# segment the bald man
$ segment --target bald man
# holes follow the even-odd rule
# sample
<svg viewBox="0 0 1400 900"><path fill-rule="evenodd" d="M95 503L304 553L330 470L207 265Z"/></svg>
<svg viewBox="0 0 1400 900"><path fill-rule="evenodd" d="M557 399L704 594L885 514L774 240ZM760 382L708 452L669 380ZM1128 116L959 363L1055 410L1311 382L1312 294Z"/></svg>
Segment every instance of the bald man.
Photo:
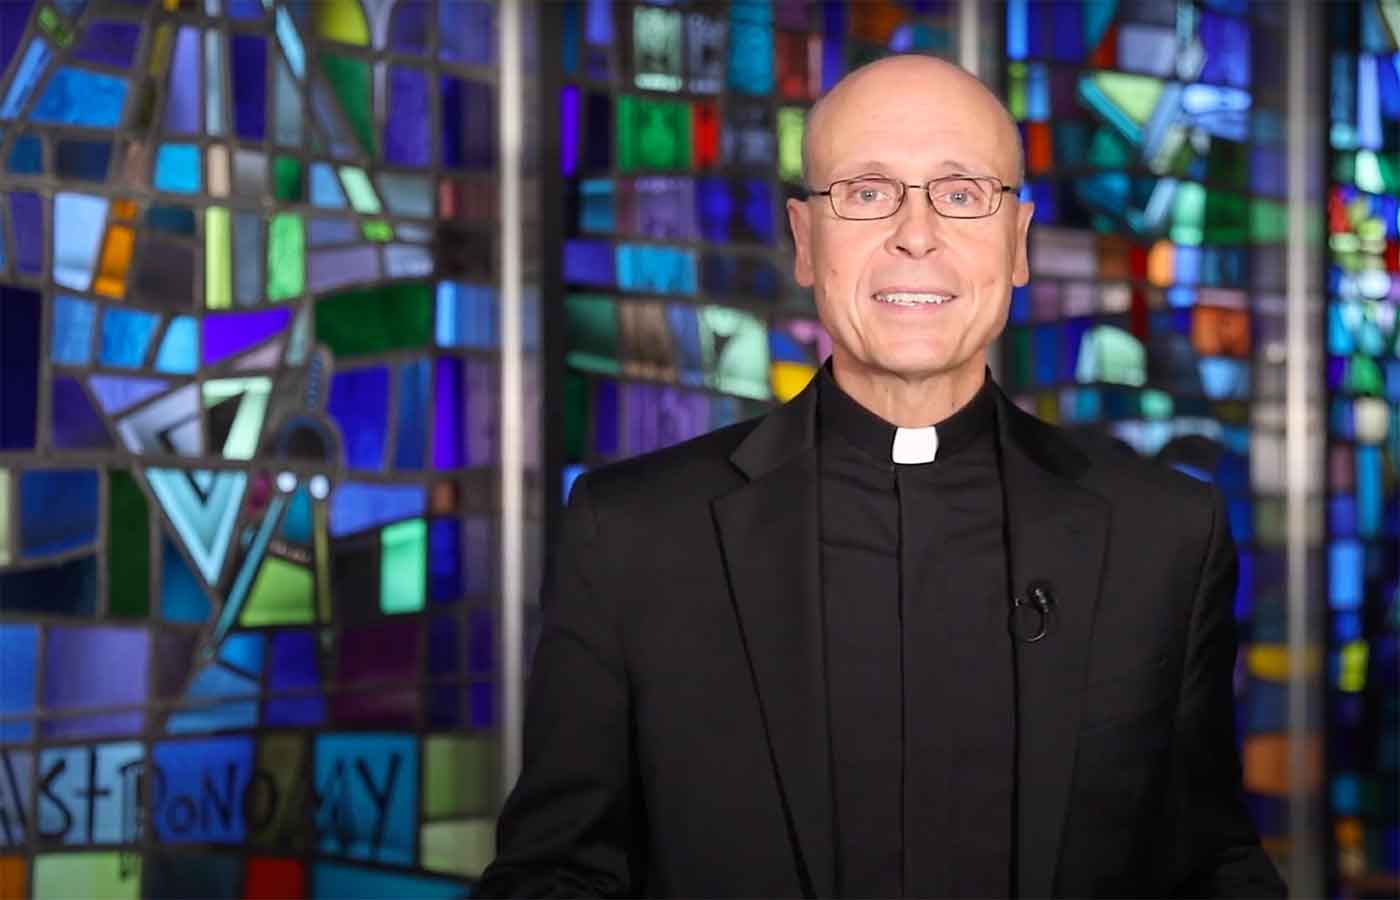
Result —
<svg viewBox="0 0 1400 900"><path fill-rule="evenodd" d="M1230 692L1236 559L1220 496L1213 488L1105 446L1084 446L1013 406L987 374L986 349L1005 326L1012 287L1026 283L1030 204L1019 200L1021 153L1016 127L996 98L964 70L926 57L893 57L851 72L812 110L804 151L806 199L788 201L798 283L811 288L834 352L807 390L769 415L645 457L592 471L575 483L543 594L545 620L527 698L524 769L498 824L498 856L477 887L479 896L889 897L1283 896L1283 885L1260 847L1242 798Z"/></svg>

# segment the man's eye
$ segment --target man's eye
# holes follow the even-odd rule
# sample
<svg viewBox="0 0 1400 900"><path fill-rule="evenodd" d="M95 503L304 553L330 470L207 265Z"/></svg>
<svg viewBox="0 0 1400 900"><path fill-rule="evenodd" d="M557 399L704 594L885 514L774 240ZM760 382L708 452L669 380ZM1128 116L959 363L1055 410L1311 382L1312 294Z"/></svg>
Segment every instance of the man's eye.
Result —
<svg viewBox="0 0 1400 900"><path fill-rule="evenodd" d="M880 202L890 197L890 190L888 186L881 184L864 183L851 186L850 195L854 201L865 204L871 204Z"/></svg>

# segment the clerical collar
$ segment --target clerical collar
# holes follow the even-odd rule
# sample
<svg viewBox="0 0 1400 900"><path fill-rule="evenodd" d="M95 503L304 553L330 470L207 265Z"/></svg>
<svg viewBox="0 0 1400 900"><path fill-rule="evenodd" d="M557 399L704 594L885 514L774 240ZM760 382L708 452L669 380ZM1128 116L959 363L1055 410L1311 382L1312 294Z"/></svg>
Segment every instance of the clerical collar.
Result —
<svg viewBox="0 0 1400 900"><path fill-rule="evenodd" d="M995 427L995 400L990 375L968 404L944 420L924 428L902 428L894 425L868 410L848 395L837 383L829 360L820 368L818 388L819 413L822 428L830 428L848 442L880 463L926 463L956 454Z"/></svg>

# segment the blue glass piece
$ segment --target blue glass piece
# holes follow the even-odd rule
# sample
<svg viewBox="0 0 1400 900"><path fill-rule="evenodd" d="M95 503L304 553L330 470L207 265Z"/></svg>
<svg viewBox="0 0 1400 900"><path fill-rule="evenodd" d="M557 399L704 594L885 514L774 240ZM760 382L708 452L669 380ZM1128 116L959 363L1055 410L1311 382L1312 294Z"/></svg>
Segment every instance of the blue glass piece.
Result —
<svg viewBox="0 0 1400 900"><path fill-rule="evenodd" d="M22 554L31 558L61 553L89 545L95 540L98 522L99 488L98 475L95 470L27 470L20 476L19 547Z"/></svg>
<svg viewBox="0 0 1400 900"><path fill-rule="evenodd" d="M439 4L439 52L442 60L471 65L490 66L494 60L493 43L496 32L494 5L480 0L446 0Z"/></svg>
<svg viewBox="0 0 1400 900"><path fill-rule="evenodd" d="M18 116L47 68L51 58L51 51L47 43L41 38L35 38L28 47L11 81L10 86L0 107L0 120L12 119ZM0 8L9 8L9 4L0 4ZM24 30L21 24L20 33Z"/></svg>
<svg viewBox="0 0 1400 900"><path fill-rule="evenodd" d="M219 655L220 659L235 669L255 678L261 675L264 657L265 641L263 634L246 632L232 635L223 642Z"/></svg>
<svg viewBox="0 0 1400 900"><path fill-rule="evenodd" d="M103 420L94 407L79 382L71 378L59 376L53 379L51 385L51 422L54 448L64 450L111 449L114 444Z"/></svg>
<svg viewBox="0 0 1400 900"><path fill-rule="evenodd" d="M121 368L139 368L145 359L151 340L160 321L158 315L137 310L118 308L108 308L103 315L101 346L99 361L102 366Z"/></svg>
<svg viewBox="0 0 1400 900"><path fill-rule="evenodd" d="M211 844L238 845L246 839L248 831L247 815L241 798L247 796L253 779L256 755L255 739L247 735L230 735L194 740L185 740L156 743L151 746L151 761L162 774L170 797L203 797L207 799L209 815L192 815L188 819L166 816L152 816L156 840L164 844ZM198 731L216 725L218 717L209 717ZM221 773L217 781L209 776L211 772Z"/></svg>
<svg viewBox="0 0 1400 900"><path fill-rule="evenodd" d="M310 192L311 202L317 206L329 208L345 208L347 204L346 199L339 181L331 167L324 163L313 163L310 169ZM314 220L317 222L333 220ZM349 226L353 235L353 226Z"/></svg>
<svg viewBox="0 0 1400 900"><path fill-rule="evenodd" d="M421 55L427 51L427 37L430 32L430 18L431 4L424 2L400 2L395 5L390 21L388 42L391 49L400 53Z"/></svg>
<svg viewBox="0 0 1400 900"><path fill-rule="evenodd" d="M317 863L312 866L311 877L312 886L310 895L325 900L352 900L368 896L379 897L412 897L418 900L454 900L463 896L462 883L454 879L426 877L336 863Z"/></svg>
<svg viewBox="0 0 1400 900"><path fill-rule="evenodd" d="M461 657L455 620L447 617L439 617L432 620L429 625L427 638L428 648L428 672L430 676L454 675L461 670Z"/></svg>
<svg viewBox="0 0 1400 900"><path fill-rule="evenodd" d="M361 240L360 231L354 220L342 219L312 218L309 223L308 234L308 242L311 247L323 246L331 244L351 243Z"/></svg>
<svg viewBox="0 0 1400 900"><path fill-rule="evenodd" d="M306 487L301 487L293 494L287 506L281 525L281 538L290 543L308 545L312 542L313 526L312 501Z"/></svg>
<svg viewBox="0 0 1400 900"><path fill-rule="evenodd" d="M211 614L211 604L204 589L168 536L162 539L161 588L161 615L166 621L199 624L206 622Z"/></svg>
<svg viewBox="0 0 1400 900"><path fill-rule="evenodd" d="M266 68L267 47L265 39L254 35L235 34L230 37L230 57L234 100L233 104L235 132L241 138L252 141L264 140L266 124L267 73Z"/></svg>
<svg viewBox="0 0 1400 900"><path fill-rule="evenodd" d="M429 585L432 598L440 602L454 602L463 596L463 586L461 560L461 532L459 520L442 518L431 520L429 535Z"/></svg>
<svg viewBox="0 0 1400 900"><path fill-rule="evenodd" d="M600 458L613 458L619 453L620 423L620 402L617 382L606 380L596 383L593 394L594 451Z"/></svg>
<svg viewBox="0 0 1400 900"><path fill-rule="evenodd" d="M43 315L40 296L37 292L0 284L0 371L5 374L0 380L0 450L32 449L35 445L41 348L40 335Z"/></svg>
<svg viewBox="0 0 1400 900"><path fill-rule="evenodd" d="M266 8L262 0L223 0L227 5L228 14L231 18L239 20L249 20L261 18L265 13Z"/></svg>
<svg viewBox="0 0 1400 900"><path fill-rule="evenodd" d="M201 168L199 148L195 145L181 144L164 144L159 149L155 163L154 184L157 189L175 193L192 194L199 192L201 183Z"/></svg>
<svg viewBox="0 0 1400 900"><path fill-rule="evenodd" d="M316 824L319 850L323 853L409 866L416 843L420 789L418 775L418 737L411 735L367 733L363 734L318 734L314 739L315 783L321 796L334 795L338 801L318 809ZM356 881L356 896L440 896L424 894L413 879L406 883L360 876ZM396 789L381 797L374 787L393 783ZM390 893L378 892L388 887Z"/></svg>
<svg viewBox="0 0 1400 900"><path fill-rule="evenodd" d="M5 687L0 693L0 743L30 740L33 726L28 722L4 721L5 717L29 713L35 709L38 626L25 624L0 624L0 683Z"/></svg>
<svg viewBox="0 0 1400 900"><path fill-rule="evenodd" d="M1085 52L1085 28L1083 20L1084 7L1078 2L1056 3L1050 8L1053 58L1065 62L1082 63Z"/></svg>
<svg viewBox="0 0 1400 900"><path fill-rule="evenodd" d="M774 204L769 184L766 180L750 179L744 182L745 196L742 210L743 220L749 235L755 240L765 243L772 243L776 235L776 225L774 217Z"/></svg>
<svg viewBox="0 0 1400 900"><path fill-rule="evenodd" d="M563 275L566 282L586 286L613 286L615 282L613 264L614 258L613 249L610 243L604 241L588 240L566 240L564 248Z"/></svg>
<svg viewBox="0 0 1400 900"><path fill-rule="evenodd" d="M1348 495L1334 495L1328 502L1328 530L1335 537L1343 538L1356 537L1357 505L1355 497Z"/></svg>
<svg viewBox="0 0 1400 900"><path fill-rule="evenodd" d="M770 94L774 86L774 57L773 15L769 0L734 0L730 7L729 52L727 79L730 87L738 93L759 96Z"/></svg>
<svg viewBox="0 0 1400 900"><path fill-rule="evenodd" d="M113 129L120 123L128 85L123 79L107 74L65 67L55 72L37 103L31 116L33 122L45 124L61 124L103 129Z"/></svg>
<svg viewBox="0 0 1400 900"><path fill-rule="evenodd" d="M478 729L494 729L497 725L496 702L495 686L488 682L477 682L471 684L468 689L469 695L470 717L471 727Z"/></svg>
<svg viewBox="0 0 1400 900"><path fill-rule="evenodd" d="M1247 361L1220 357L1207 357L1199 360L1198 365L1203 389L1207 397L1218 400L1225 399L1247 400L1249 396L1250 378L1250 367Z"/></svg>
<svg viewBox="0 0 1400 900"><path fill-rule="evenodd" d="M428 360L418 360L399 366L398 371L398 421L396 427L394 467L398 469L415 471L423 469L426 445L429 373Z"/></svg>
<svg viewBox="0 0 1400 900"><path fill-rule="evenodd" d="M562 489L561 494L562 502L567 505L574 485L581 476L586 473L587 468L580 464L569 464L564 467L562 474Z"/></svg>
<svg viewBox="0 0 1400 900"><path fill-rule="evenodd" d="M278 40L288 64L292 71L299 80L305 78L305 49L295 24L285 7L278 7L277 12L276 29Z"/></svg>
<svg viewBox="0 0 1400 900"><path fill-rule="evenodd" d="M89 288L107 214L108 202L106 198L70 193L58 193L54 199L54 249L53 272L55 282L70 289L84 291Z"/></svg>
<svg viewBox="0 0 1400 900"><path fill-rule="evenodd" d="M702 236L707 240L717 242L726 242L730 239L729 228L734 206L727 179L708 177L699 179L696 184L697 201L696 205Z"/></svg>
<svg viewBox="0 0 1400 900"><path fill-rule="evenodd" d="M20 42L26 34L26 28L34 0L12 0L12 2L0 3L0 73L8 69Z"/></svg>
<svg viewBox="0 0 1400 900"><path fill-rule="evenodd" d="M197 701L234 697L249 697L256 696L258 692L257 682L253 679L235 672L224 666L216 663L206 666L195 675L186 692L184 700ZM206 727L177 726L172 724L170 728L171 733L199 730L213 730Z"/></svg>
<svg viewBox="0 0 1400 900"><path fill-rule="evenodd" d="M300 691L319 687L321 679L317 663L318 650L314 634L309 630L279 630L273 634L271 641L268 675L268 691L275 692Z"/></svg>
<svg viewBox="0 0 1400 900"><path fill-rule="evenodd" d="M1361 537L1370 539L1380 535L1385 499L1385 463L1381 446L1365 445L1356 448L1356 469L1357 529Z"/></svg>
<svg viewBox="0 0 1400 900"><path fill-rule="evenodd" d="M435 331L438 346L492 349L498 347L498 301L495 289L489 286L454 282L440 282L437 289Z"/></svg>
<svg viewBox="0 0 1400 900"><path fill-rule="evenodd" d="M1364 547L1359 541L1351 539L1332 541L1328 554L1329 590L1329 606L1336 611L1360 609L1363 597L1362 574L1364 570Z"/></svg>
<svg viewBox="0 0 1400 900"><path fill-rule="evenodd" d="M455 169L489 170L495 166L495 99L492 87L482 83L464 80L445 75L440 78L439 92L441 107L441 135L442 165Z"/></svg>
<svg viewBox="0 0 1400 900"><path fill-rule="evenodd" d="M1032 63L1027 66L1026 97L1026 120L1036 122L1046 122L1051 118L1051 104L1049 71L1045 63Z"/></svg>
<svg viewBox="0 0 1400 900"><path fill-rule="evenodd" d="M693 295L698 291L698 272L694 253L676 248L659 246L624 244L616 248L618 284L625 290L664 294Z"/></svg>
<svg viewBox="0 0 1400 900"><path fill-rule="evenodd" d="M61 140L57 144L56 161L56 172L60 179L105 182L112 154L112 145L108 142L100 141Z"/></svg>
<svg viewBox="0 0 1400 900"><path fill-rule="evenodd" d="M154 205L147 210L145 221L152 229L176 235L189 236L195 236L196 222L194 212L190 208Z"/></svg>
<svg viewBox="0 0 1400 900"><path fill-rule="evenodd" d="M608 234L617 230L614 181L610 179L584 179L579 184L580 209L579 214L579 231L586 233ZM565 170L564 175L571 174Z"/></svg>
<svg viewBox="0 0 1400 900"><path fill-rule="evenodd" d="M383 126L383 146L385 159L392 164L417 167L428 166L432 160L432 123L428 74L421 69L395 65L389 68L387 105L388 114ZM443 4L443 10L451 4Z"/></svg>
<svg viewBox="0 0 1400 900"><path fill-rule="evenodd" d="M8 170L14 174L41 174L43 170L43 152L42 143L38 135L26 134L18 137L13 145L7 165Z"/></svg>
<svg viewBox="0 0 1400 900"><path fill-rule="evenodd" d="M97 21L85 28L82 37L74 51L74 56L81 61L119 68L129 68L134 59L141 34L140 25L131 22Z"/></svg>
<svg viewBox="0 0 1400 900"><path fill-rule="evenodd" d="M57 364L79 366L88 364L91 359L93 337L96 319L96 308L92 302L60 294L54 302L53 329L51 340L51 361Z"/></svg>
<svg viewBox="0 0 1400 900"><path fill-rule="evenodd" d="M0 571L0 612L68 616L89 618L96 613L96 591L97 569L95 556L87 555L58 564L16 571Z"/></svg>
<svg viewBox="0 0 1400 900"><path fill-rule="evenodd" d="M1006 9L1005 44L1007 57L1011 60L1023 60L1027 58L1029 46L1028 29L1028 4L1031 0L1007 0Z"/></svg>
<svg viewBox="0 0 1400 900"><path fill-rule="evenodd" d="M203 96L201 89L199 31L193 27L185 26L180 29L169 65L164 124L165 131L170 134L190 135L200 131Z"/></svg>
<svg viewBox="0 0 1400 900"><path fill-rule="evenodd" d="M1383 144L1376 58L1369 54L1362 54L1357 60L1356 94L1357 122L1356 143L1361 148L1381 151Z"/></svg>
<svg viewBox="0 0 1400 900"><path fill-rule="evenodd" d="M387 433L387 412L389 381L387 368L380 367L338 373L333 377L327 410L339 426L345 462L350 468L380 470L384 464L384 450Z"/></svg>
<svg viewBox="0 0 1400 900"><path fill-rule="evenodd" d="M156 355L154 366L157 371L172 374L193 374L197 366L198 358L198 326L196 320L189 316L178 316L171 320Z"/></svg>
<svg viewBox="0 0 1400 900"><path fill-rule="evenodd" d="M1227 84L1235 87L1246 88L1250 85L1251 61L1251 42L1249 28L1245 20L1225 15L1202 12L1198 32L1205 51L1205 60L1199 78L1204 81Z"/></svg>
<svg viewBox="0 0 1400 900"><path fill-rule="evenodd" d="M425 510L426 499L424 486L417 484L404 484L396 485L347 482L340 485L331 497L329 511L330 532L333 537L341 537L355 532L401 520L421 516Z"/></svg>
<svg viewBox="0 0 1400 900"><path fill-rule="evenodd" d="M27 192L11 192L10 199L15 247L14 260L15 266L22 274L38 276L43 268L45 241L43 201L36 194Z"/></svg>

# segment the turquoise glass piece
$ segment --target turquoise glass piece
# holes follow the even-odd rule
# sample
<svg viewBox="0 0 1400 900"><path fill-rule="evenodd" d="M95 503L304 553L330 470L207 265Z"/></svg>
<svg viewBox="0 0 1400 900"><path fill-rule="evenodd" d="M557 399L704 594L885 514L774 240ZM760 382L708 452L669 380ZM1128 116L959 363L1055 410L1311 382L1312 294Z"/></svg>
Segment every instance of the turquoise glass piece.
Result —
<svg viewBox="0 0 1400 900"><path fill-rule="evenodd" d="M8 171L14 174L41 174L43 170L43 164L42 143L36 135L21 135L14 143L7 164Z"/></svg>
<svg viewBox="0 0 1400 900"><path fill-rule="evenodd" d="M200 155L198 146L184 144L166 144L161 146L157 156L154 179L156 189L177 193L191 194L199 192L201 183L200 166Z"/></svg>
<svg viewBox="0 0 1400 900"><path fill-rule="evenodd" d="M156 355L155 366L157 371L173 374L192 374L196 369L198 357L198 327L195 320L188 316L178 316L170 322Z"/></svg>

